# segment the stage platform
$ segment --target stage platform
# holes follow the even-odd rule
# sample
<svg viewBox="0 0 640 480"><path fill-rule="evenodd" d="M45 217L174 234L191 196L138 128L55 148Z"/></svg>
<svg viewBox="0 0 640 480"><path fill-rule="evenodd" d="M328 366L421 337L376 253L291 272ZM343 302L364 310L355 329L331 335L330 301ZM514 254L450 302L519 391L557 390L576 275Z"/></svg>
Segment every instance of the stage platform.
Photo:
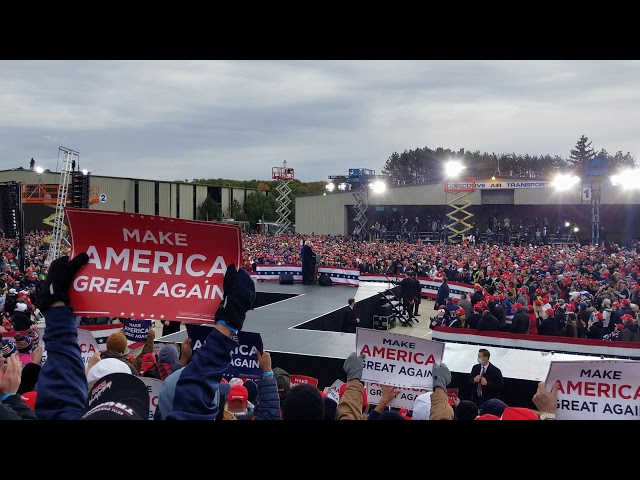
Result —
<svg viewBox="0 0 640 480"><path fill-rule="evenodd" d="M281 367L291 374L303 374L318 378L320 388L331 385L337 378L346 380L343 368L344 361L355 348L356 334L338 332L343 310L347 306L348 298L355 298L358 303L355 310L360 318L374 314L380 304L380 293L390 289L389 283L364 283L357 287L335 285L328 287L297 284L284 286L274 282L256 282L256 309L248 311L243 330L260 333L266 351L270 352L273 366ZM478 349L488 347L491 353L491 361L500 367L506 382L502 398L508 405L532 408L531 399L537 388L537 382L545 379L550 361L593 360L595 356L523 350L483 343L482 339L460 343L447 339L433 338L433 333L429 327L429 318L435 313L433 300L423 298L420 307L420 322L412 327L395 326L391 332L446 342L443 360L451 370L453 379L449 387L458 388L461 398L470 398L469 373L476 360ZM188 335L184 328L178 333L158 338L157 341L181 343ZM373 328L365 322L364 328Z"/></svg>
<svg viewBox="0 0 640 480"><path fill-rule="evenodd" d="M344 360L355 348L355 335L331 330L339 328L343 309L347 306L349 298L354 298L358 304L355 310L371 310L379 305L380 294L389 288L387 283L367 283L357 287L333 285L328 287L298 284L286 285L270 282L256 282L257 302L263 302L268 298L272 300L281 299L248 311L243 330L260 333L265 349L271 353L278 352L289 354L328 357ZM182 342L187 336L186 329L174 334L159 338L158 341Z"/></svg>

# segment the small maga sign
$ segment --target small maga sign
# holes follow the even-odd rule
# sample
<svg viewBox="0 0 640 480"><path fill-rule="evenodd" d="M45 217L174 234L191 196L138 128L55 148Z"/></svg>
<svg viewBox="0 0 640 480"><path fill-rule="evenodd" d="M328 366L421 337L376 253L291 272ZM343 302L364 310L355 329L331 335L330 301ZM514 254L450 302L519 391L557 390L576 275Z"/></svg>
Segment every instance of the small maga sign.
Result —
<svg viewBox="0 0 640 480"><path fill-rule="evenodd" d="M550 391L554 384L558 384L558 396L556 418L562 420L640 420L640 362L623 360L596 360L598 361L551 362L547 378L545 382L546 388Z"/></svg>
<svg viewBox="0 0 640 480"><path fill-rule="evenodd" d="M149 412L149 418L151 421L154 417L156 409L158 405L159 394L161 389L163 385L163 381L161 380L149 377L138 377L143 381L147 387L150 399Z"/></svg>
<svg viewBox="0 0 640 480"><path fill-rule="evenodd" d="M326 395L332 399L336 401L336 403L339 403L340 397L340 389L341 387L345 382L339 379L338 379L334 381L334 382L328 389Z"/></svg>
<svg viewBox="0 0 640 480"><path fill-rule="evenodd" d="M69 293L76 315L159 320L176 320L195 323L215 323L215 313L223 297L223 280L229 264L241 268L241 231L240 226L113 211L70 208L65 208L72 248L70 258L86 251L90 261L83 266L73 280Z"/></svg>
<svg viewBox="0 0 640 480"><path fill-rule="evenodd" d="M434 364L441 364L444 348L444 343L419 338L411 336L370 329L358 328L356 334L356 353L365 355L362 381L400 387L432 389L432 368Z"/></svg>
<svg viewBox="0 0 640 480"><path fill-rule="evenodd" d="M92 332L86 330L78 329L78 333L77 337L80 348L82 359L86 370L89 361L94 354L99 351L97 343L92 333Z"/></svg>
<svg viewBox="0 0 640 480"><path fill-rule="evenodd" d="M127 339L133 342L143 342L146 340L149 329L152 324L152 320L124 320L123 322L124 326L123 331L124 334Z"/></svg>
<svg viewBox="0 0 640 480"><path fill-rule="evenodd" d="M243 331L239 331L237 336L238 340L238 345L231 353L231 362L229 367L222 376L228 379L236 377L241 378L262 379L262 372L256 352L263 352L263 343L259 333ZM206 325L199 325L187 324L186 329L188 333L188 337L192 339L192 350L194 353L205 344L208 336L214 327Z"/></svg>

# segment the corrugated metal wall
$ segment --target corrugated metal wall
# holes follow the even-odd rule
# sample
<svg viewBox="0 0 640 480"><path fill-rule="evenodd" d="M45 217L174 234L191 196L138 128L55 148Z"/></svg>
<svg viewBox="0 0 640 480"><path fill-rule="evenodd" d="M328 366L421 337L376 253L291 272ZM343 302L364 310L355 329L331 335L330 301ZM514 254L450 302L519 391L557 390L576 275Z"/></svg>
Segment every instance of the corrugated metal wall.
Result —
<svg viewBox="0 0 640 480"><path fill-rule="evenodd" d="M303 234L311 234L311 232L333 234L347 234L347 212L355 203L353 191L337 192L299 197L295 198L296 224L296 231ZM445 194L444 184L425 185L393 187L380 194L371 193L368 198L370 206L381 205L389 206L400 205L445 205L454 198L454 193ZM513 205L583 205L583 208L589 208L591 200L583 200L584 189L592 187L590 182L585 182L581 187L577 186L568 191L558 191L554 188L513 188ZM614 186L606 179L601 182L601 205L640 205L640 190L624 190L618 186ZM481 206L481 189L465 197L476 207Z"/></svg>
<svg viewBox="0 0 640 480"><path fill-rule="evenodd" d="M139 180L126 178L108 177L91 175L91 190L97 190L107 201L90 205L91 209L135 212L135 185L138 181L138 212L154 216L156 207L156 182L159 188L159 215L177 218L177 203L176 192L180 188L180 218L193 219L197 214L197 208L207 197L208 186L185 183L159 182L151 180ZM59 185L60 173L46 172L40 175L27 169L0 171L0 183L14 181L24 184L42 184ZM244 205L245 193L253 193L255 189L234 188L222 187L222 206L225 214L229 207L230 193L233 189L233 197ZM194 207L194 187L196 203ZM33 209L29 211L38 211Z"/></svg>
<svg viewBox="0 0 640 480"><path fill-rule="evenodd" d="M172 184L166 183L159 183L159 192L160 196L159 203L159 212L160 216L170 216L170 212L172 211L171 206L170 190L172 189Z"/></svg>
<svg viewBox="0 0 640 480"><path fill-rule="evenodd" d="M139 191L139 213L149 215L155 215L155 182L151 181L139 181L138 187Z"/></svg>

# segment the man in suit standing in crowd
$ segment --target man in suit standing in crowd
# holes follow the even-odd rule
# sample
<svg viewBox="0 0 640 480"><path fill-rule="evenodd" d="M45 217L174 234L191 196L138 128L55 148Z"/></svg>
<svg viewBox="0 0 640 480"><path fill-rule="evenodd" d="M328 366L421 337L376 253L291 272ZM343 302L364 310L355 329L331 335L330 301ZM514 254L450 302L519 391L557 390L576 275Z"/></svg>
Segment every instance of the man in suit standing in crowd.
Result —
<svg viewBox="0 0 640 480"><path fill-rule="evenodd" d="M500 398L504 385L503 376L501 370L489 362L490 352L486 349L479 349L477 357L477 364L473 366L469 378L469 382L472 387L471 399L478 407L488 400L494 398Z"/></svg>
<svg viewBox="0 0 640 480"><path fill-rule="evenodd" d="M347 333L356 333L356 328L360 321L360 319L356 317L355 310L356 301L352 297L348 301L348 305L345 309L343 314L342 327L342 332Z"/></svg>
<svg viewBox="0 0 640 480"><path fill-rule="evenodd" d="M446 305L446 300L450 295L450 290L447 281L447 277L443 275L441 285L439 286L435 303L435 310L437 310L445 305Z"/></svg>

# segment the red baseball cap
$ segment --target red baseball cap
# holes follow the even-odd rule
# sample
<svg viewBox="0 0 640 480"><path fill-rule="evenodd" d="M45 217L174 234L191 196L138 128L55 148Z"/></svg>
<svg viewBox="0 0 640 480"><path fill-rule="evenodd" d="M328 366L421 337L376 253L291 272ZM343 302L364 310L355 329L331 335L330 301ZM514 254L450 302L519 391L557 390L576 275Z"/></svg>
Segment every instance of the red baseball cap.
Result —
<svg viewBox="0 0 640 480"><path fill-rule="evenodd" d="M227 401L231 404L246 404L248 400L248 392L247 388L242 385L235 385L231 387L231 388L227 397Z"/></svg>
<svg viewBox="0 0 640 480"><path fill-rule="evenodd" d="M538 415L532 410L528 408L518 407L508 407L504 409L500 420L539 420Z"/></svg>

